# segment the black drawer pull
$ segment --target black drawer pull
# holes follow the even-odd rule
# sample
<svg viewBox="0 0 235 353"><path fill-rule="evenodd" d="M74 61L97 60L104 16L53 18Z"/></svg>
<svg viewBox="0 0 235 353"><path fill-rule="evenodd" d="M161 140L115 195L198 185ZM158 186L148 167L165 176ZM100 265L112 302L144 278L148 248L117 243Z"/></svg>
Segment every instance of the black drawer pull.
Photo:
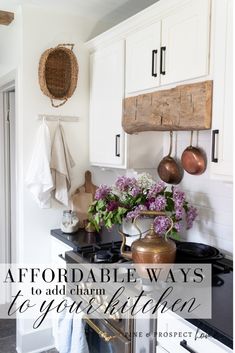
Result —
<svg viewBox="0 0 235 353"><path fill-rule="evenodd" d="M62 254L59 254L58 257L64 261L67 262L65 258Z"/></svg>
<svg viewBox="0 0 235 353"><path fill-rule="evenodd" d="M217 163L218 163L218 159L219 158L215 157L215 150L216 142L215 144L216 137L215 139L216 135L220 134L219 133L219 131L220 130L216 129L212 131L212 154L211 158L212 162Z"/></svg>
<svg viewBox="0 0 235 353"><path fill-rule="evenodd" d="M115 137L115 155L116 157L120 157L120 134L117 134Z"/></svg>
<svg viewBox="0 0 235 353"><path fill-rule="evenodd" d="M160 74L164 75L166 74L165 67L165 56L166 48L164 45L162 48L161 46L160 57Z"/></svg>
<svg viewBox="0 0 235 353"><path fill-rule="evenodd" d="M191 353L195 353L197 352L192 349L187 345L187 341L186 340L182 340L180 343L181 346L189 352Z"/></svg>
<svg viewBox="0 0 235 353"><path fill-rule="evenodd" d="M157 65L156 66L156 61L158 50L152 50L152 75L153 77L157 77L156 67Z"/></svg>

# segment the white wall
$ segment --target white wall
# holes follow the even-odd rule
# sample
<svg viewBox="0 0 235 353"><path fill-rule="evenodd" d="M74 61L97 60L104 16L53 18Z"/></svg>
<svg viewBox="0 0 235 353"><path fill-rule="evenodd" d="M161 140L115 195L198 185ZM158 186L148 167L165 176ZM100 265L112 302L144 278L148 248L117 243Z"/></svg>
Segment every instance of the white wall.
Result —
<svg viewBox="0 0 235 353"><path fill-rule="evenodd" d="M66 15L62 13L33 7L25 6L23 10L23 66L22 109L21 124L19 134L21 139L20 143L22 150L22 183L20 187L22 205L20 243L19 261L30 263L48 263L50 259L50 229L59 228L63 208L54 202L52 209L46 210L41 210L32 199L31 195L25 185L25 177L31 156L37 130L40 123L36 119L39 113L47 114L74 115L79 116L79 123L63 123L69 147L76 164L72 177L72 190L83 182L83 175L88 166L88 101L89 97L88 54L84 42L92 27L91 22L74 15ZM72 97L63 107L56 109L51 107L50 99L43 95L38 84L38 65L41 54L48 48L55 46L60 43L75 43L74 52L77 57L79 65L79 76L77 89ZM21 335L18 340L18 349L23 353L30 352L36 349L43 350L54 344L46 324L42 329L40 334L34 335L31 328L31 322L24 322L20 329ZM57 123L49 123L52 138Z"/></svg>
<svg viewBox="0 0 235 353"><path fill-rule="evenodd" d="M16 69L20 62L22 51L21 52L22 34L22 19L21 8L17 8L19 9L15 12L15 18L13 22L8 26L0 26L0 78L7 74L11 71Z"/></svg>
<svg viewBox="0 0 235 353"><path fill-rule="evenodd" d="M27 6L23 8L23 64L22 129L21 133L23 150L23 180L25 177L31 156L36 133L40 122L36 120L39 113L45 114L74 115L80 118L78 123L61 123L63 124L69 147L76 164L73 170L72 181L73 189L83 182L83 174L88 166L88 146L87 142L88 136L88 100L89 96L88 79L88 55L83 43L83 39L85 35L90 29L90 25L85 21L77 16L65 16L61 13L57 13L41 9ZM42 94L38 81L38 65L41 54L48 48L55 46L60 43L75 43L74 52L77 57L79 65L79 76L77 89L71 99L61 108L52 108L49 98ZM57 204L53 204L53 208L48 210L41 210L32 199L31 195L24 185L22 192L22 197L24 214L23 217L24 221L22 239L24 246L21 253L23 261L33 262L37 261L44 262L48 261L50 252L48 244L49 236L49 230L59 226L63 208ZM49 123L52 138L57 123ZM35 248L39 249L36 256L34 250Z"/></svg>
<svg viewBox="0 0 235 353"><path fill-rule="evenodd" d="M53 208L48 210L39 209L25 185L25 178L35 140L35 136L40 123L36 118L39 113L49 114L72 115L80 116L79 122L63 124L71 153L76 163L72 177L72 190L80 185L83 181L85 171L88 167L88 110L89 88L89 65L88 54L84 44L93 29L93 22L75 15L58 12L54 9L48 10L28 5L18 9L16 19L11 25L0 32L0 41L1 45L0 56L0 83L4 81L5 74L16 69L16 86L17 110L16 123L17 145L17 161L18 169L16 202L18 206L17 238L16 242L17 252L17 263L48 263L50 259L50 229L59 227L63 208L56 203L53 204ZM77 88L73 96L63 107L56 109L51 107L50 99L43 95L38 84L38 65L41 54L47 49L61 43L75 43L74 53L77 57L79 65L79 78ZM42 351L53 346L53 342L48 323L41 329L33 332L31 322L18 320L17 347L18 352L27 353L35 350ZM57 123L49 123L52 138Z"/></svg>

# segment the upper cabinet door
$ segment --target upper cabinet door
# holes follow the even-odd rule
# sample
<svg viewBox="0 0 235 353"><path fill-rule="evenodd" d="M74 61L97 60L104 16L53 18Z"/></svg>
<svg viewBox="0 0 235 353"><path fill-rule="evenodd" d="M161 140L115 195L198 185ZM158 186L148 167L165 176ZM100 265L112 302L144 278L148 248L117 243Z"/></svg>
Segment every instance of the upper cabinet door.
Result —
<svg viewBox="0 0 235 353"><path fill-rule="evenodd" d="M215 35L214 56L214 72L213 105L213 122L212 141L211 172L213 177L225 181L233 181L233 28L232 23L233 19L232 0L217 0L216 15L215 21L216 25Z"/></svg>
<svg viewBox="0 0 235 353"><path fill-rule="evenodd" d="M161 63L161 84L167 84L195 78L202 76L207 75L209 70L209 52L210 4L210 0L191 0L186 4L178 8L167 17L162 20L162 33L161 54L162 58Z"/></svg>
<svg viewBox="0 0 235 353"><path fill-rule="evenodd" d="M126 93L129 93L143 90L159 86L159 80L160 74L159 75L160 56L160 44L161 26L160 22L154 24L127 37L126 42Z"/></svg>
<svg viewBox="0 0 235 353"><path fill-rule="evenodd" d="M122 102L124 94L124 41L120 41L105 48L101 48L91 55L91 85L90 108L90 139L89 143L90 149L90 161L92 165L113 166L121 166L125 163L124 142L125 135L121 126L122 116Z"/></svg>

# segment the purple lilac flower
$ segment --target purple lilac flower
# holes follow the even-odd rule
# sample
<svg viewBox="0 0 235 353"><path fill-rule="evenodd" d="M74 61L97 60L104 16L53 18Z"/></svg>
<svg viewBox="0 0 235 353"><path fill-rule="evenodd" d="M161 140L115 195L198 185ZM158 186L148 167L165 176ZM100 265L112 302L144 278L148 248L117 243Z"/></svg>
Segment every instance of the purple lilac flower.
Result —
<svg viewBox="0 0 235 353"><path fill-rule="evenodd" d="M119 203L118 202L113 200L114 201L110 201L107 206L107 210L110 211L108 212L116 210L119 206Z"/></svg>
<svg viewBox="0 0 235 353"><path fill-rule="evenodd" d="M175 206L176 207L182 207L185 201L185 193L181 191L174 187L173 190L173 198Z"/></svg>
<svg viewBox="0 0 235 353"><path fill-rule="evenodd" d="M133 220L138 214L139 216L140 211L148 210L146 209L148 208L144 205L137 205L139 206L135 207L135 209L127 213L126 218L126 220Z"/></svg>
<svg viewBox="0 0 235 353"><path fill-rule="evenodd" d="M167 217L163 216L159 216L155 218L154 222L154 226L155 232L159 234L160 235L164 235L166 233L170 226L170 221Z"/></svg>
<svg viewBox="0 0 235 353"><path fill-rule="evenodd" d="M183 207L176 207L175 211L175 215L177 220L181 220L183 216Z"/></svg>
<svg viewBox="0 0 235 353"><path fill-rule="evenodd" d="M98 200L102 200L106 198L109 193L110 193L112 189L106 185L101 185L96 191L95 195L95 199Z"/></svg>
<svg viewBox="0 0 235 353"><path fill-rule="evenodd" d="M165 183L160 181L160 182L154 184L150 189L148 193L147 198L150 199L155 198L157 194L158 194L164 190L166 186L165 187Z"/></svg>
<svg viewBox="0 0 235 353"><path fill-rule="evenodd" d="M141 193L141 189L137 186L134 185L130 191L131 196L135 197Z"/></svg>
<svg viewBox="0 0 235 353"><path fill-rule="evenodd" d="M192 206L190 206L186 214L187 229L188 229L192 228L193 224L193 222L196 218L198 214L198 212L196 208Z"/></svg>
<svg viewBox="0 0 235 353"><path fill-rule="evenodd" d="M116 181L115 185L119 191L126 191L131 188L132 188L137 185L136 184L137 182L135 178L132 178L124 176L119 176Z"/></svg>
<svg viewBox="0 0 235 353"><path fill-rule="evenodd" d="M183 226L182 222L175 222L174 225L175 230L178 232L182 231L183 227Z"/></svg>
<svg viewBox="0 0 235 353"><path fill-rule="evenodd" d="M149 209L155 211L161 211L165 209L166 205L166 200L164 196L159 195L154 201L149 204Z"/></svg>

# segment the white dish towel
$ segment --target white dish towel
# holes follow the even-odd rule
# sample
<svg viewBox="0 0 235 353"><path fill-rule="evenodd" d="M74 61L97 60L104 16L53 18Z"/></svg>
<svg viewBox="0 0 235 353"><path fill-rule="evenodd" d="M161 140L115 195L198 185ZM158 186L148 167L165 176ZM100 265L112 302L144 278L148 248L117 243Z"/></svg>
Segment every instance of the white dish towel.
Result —
<svg viewBox="0 0 235 353"><path fill-rule="evenodd" d="M36 137L36 141L32 156L26 176L26 184L28 188L31 192L33 196L39 207L44 208L50 208L51 191L53 188L53 181L50 169L51 147L51 142L49 129L44 119L40 126Z"/></svg>
<svg viewBox="0 0 235 353"><path fill-rule="evenodd" d="M84 313L82 312L77 314L73 313L74 314L65 311L61 313L58 323L57 342L56 347L60 353L89 353L89 350L86 338L83 317Z"/></svg>
<svg viewBox="0 0 235 353"><path fill-rule="evenodd" d="M56 129L55 135L52 147L51 160L51 170L54 183L55 195L55 199L64 205L68 207L69 199L69 190L71 186L71 169L75 164L68 148L63 128L59 123Z"/></svg>

